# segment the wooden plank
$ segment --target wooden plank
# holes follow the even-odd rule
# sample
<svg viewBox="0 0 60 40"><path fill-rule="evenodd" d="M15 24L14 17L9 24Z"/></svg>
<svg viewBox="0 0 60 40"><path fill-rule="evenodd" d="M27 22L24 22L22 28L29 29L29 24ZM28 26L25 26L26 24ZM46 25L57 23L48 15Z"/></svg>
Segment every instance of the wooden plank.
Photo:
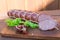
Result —
<svg viewBox="0 0 60 40"><path fill-rule="evenodd" d="M6 0L0 0L0 16L2 12L3 13L6 13L7 11L7 7Z"/></svg>
<svg viewBox="0 0 60 40"><path fill-rule="evenodd" d="M14 9L18 9L25 10L25 0L7 0L8 11L9 10Z"/></svg>
<svg viewBox="0 0 60 40"><path fill-rule="evenodd" d="M58 9L58 1L60 0L55 0L52 2L48 5L47 5L45 10L54 10Z"/></svg>
<svg viewBox="0 0 60 40"><path fill-rule="evenodd" d="M59 1L59 5L58 3L59 6L59 10L60 8L60 0Z"/></svg>
<svg viewBox="0 0 60 40"><path fill-rule="evenodd" d="M45 32L46 34L41 34L41 33L38 33L38 34L36 33L32 35L32 33L29 33L29 34L18 34L14 31L6 27L2 30L2 32L0 33L1 34L1 36L5 36L5 37L13 37L13 38L31 38L32 39L33 38L33 39L59 39L60 38L60 33L58 37L58 33L56 34L55 33L53 34L54 31L50 31L52 33L49 35L49 32L47 31L47 32ZM39 31L35 29L36 31ZM56 36L53 35L56 35ZM31 30L32 31L32 30ZM57 31L58 32L58 31ZM57 37L56 36L57 36Z"/></svg>
<svg viewBox="0 0 60 40"><path fill-rule="evenodd" d="M48 10L50 11L46 10L48 11L44 10L46 11L40 11L37 13L45 13L51 15L55 15L59 16L60 14L60 10Z"/></svg>

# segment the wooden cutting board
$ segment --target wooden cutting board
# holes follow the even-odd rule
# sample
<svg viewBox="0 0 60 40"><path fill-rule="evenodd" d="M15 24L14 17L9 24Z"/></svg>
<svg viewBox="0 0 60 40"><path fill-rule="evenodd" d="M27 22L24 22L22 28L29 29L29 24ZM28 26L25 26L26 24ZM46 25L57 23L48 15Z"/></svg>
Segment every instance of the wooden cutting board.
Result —
<svg viewBox="0 0 60 40"><path fill-rule="evenodd" d="M50 31L42 31L38 29L33 29L29 28L28 30L28 34L20 34L16 32L17 31L12 28L7 27L6 23L5 23L3 20L0 24L3 25L4 27L0 34L1 34L1 36L9 37L20 38L28 38L41 39L55 39L60 38L60 28L58 25L59 29L59 30L55 30L57 29ZM2 23L3 24L1 24L1 23Z"/></svg>
<svg viewBox="0 0 60 40"><path fill-rule="evenodd" d="M27 38L40 39L60 39L60 29L60 25L56 26L59 28L59 30L55 30L57 29L50 31L42 31L38 29L33 29L29 28L28 30L28 34L20 34L16 32L17 31L11 28L8 28L5 22L3 21L5 20L1 20L0 25L1 26L3 26L4 27L0 33L1 36L7 37L20 38ZM53 17L58 20L59 24L60 22L60 18L59 20L60 16L58 15L54 16ZM50 13L52 13L51 11Z"/></svg>

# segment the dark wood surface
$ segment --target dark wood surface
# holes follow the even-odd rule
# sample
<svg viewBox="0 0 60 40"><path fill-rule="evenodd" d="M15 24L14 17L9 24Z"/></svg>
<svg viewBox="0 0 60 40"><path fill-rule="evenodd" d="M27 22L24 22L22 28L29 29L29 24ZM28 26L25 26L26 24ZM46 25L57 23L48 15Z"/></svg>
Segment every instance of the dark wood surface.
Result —
<svg viewBox="0 0 60 40"><path fill-rule="evenodd" d="M4 20L6 19L2 20L0 20L0 26L3 27L4 27L1 32L0 31L1 36L11 37L18 38L26 38L27 40L27 38L40 39L60 39L60 29L60 25L58 26L57 26L59 29L59 30L55 30L57 29L50 31L42 31L38 29L28 29L28 34L20 34L16 33L16 31L14 29L8 28ZM52 17L53 17L60 23L60 10L57 10L53 11L44 11L39 13L49 13L47 14L52 15Z"/></svg>
<svg viewBox="0 0 60 40"><path fill-rule="evenodd" d="M48 5L47 5L45 10L55 10L60 9L59 6L60 1L59 3L60 0L54 0L53 2Z"/></svg>

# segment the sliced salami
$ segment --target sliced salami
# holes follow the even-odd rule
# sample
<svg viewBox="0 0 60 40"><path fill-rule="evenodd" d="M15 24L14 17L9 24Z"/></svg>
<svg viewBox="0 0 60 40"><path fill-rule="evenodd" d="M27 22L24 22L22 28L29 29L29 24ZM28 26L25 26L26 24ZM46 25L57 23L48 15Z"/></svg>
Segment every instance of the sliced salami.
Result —
<svg viewBox="0 0 60 40"><path fill-rule="evenodd" d="M38 19L38 15L35 13L34 12L31 16L31 20L33 21L37 21Z"/></svg>
<svg viewBox="0 0 60 40"><path fill-rule="evenodd" d="M23 20L27 20L38 23L39 25L39 29L44 30L50 30L56 27L57 23L58 22L54 21L54 19L50 16L46 14L42 14L34 12L23 10L12 10L7 13L9 17L11 17L15 18L13 17L18 18L22 18Z"/></svg>
<svg viewBox="0 0 60 40"><path fill-rule="evenodd" d="M25 19L25 13L23 12L21 12L20 15L21 18L24 19Z"/></svg>
<svg viewBox="0 0 60 40"><path fill-rule="evenodd" d="M25 19L30 20L31 20L31 13L26 13L25 18Z"/></svg>

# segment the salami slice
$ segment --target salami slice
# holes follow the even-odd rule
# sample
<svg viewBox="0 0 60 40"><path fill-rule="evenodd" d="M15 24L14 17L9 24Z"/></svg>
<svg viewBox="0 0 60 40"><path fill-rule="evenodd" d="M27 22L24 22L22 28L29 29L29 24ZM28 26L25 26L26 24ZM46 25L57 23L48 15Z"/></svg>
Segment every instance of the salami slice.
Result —
<svg viewBox="0 0 60 40"><path fill-rule="evenodd" d="M21 12L20 15L21 18L24 19L25 19L25 13L23 12Z"/></svg>
<svg viewBox="0 0 60 40"><path fill-rule="evenodd" d="M38 21L38 15L35 13L34 12L31 16L31 20L34 21Z"/></svg>
<svg viewBox="0 0 60 40"><path fill-rule="evenodd" d="M25 18L25 19L30 20L31 20L31 13L26 13Z"/></svg>

